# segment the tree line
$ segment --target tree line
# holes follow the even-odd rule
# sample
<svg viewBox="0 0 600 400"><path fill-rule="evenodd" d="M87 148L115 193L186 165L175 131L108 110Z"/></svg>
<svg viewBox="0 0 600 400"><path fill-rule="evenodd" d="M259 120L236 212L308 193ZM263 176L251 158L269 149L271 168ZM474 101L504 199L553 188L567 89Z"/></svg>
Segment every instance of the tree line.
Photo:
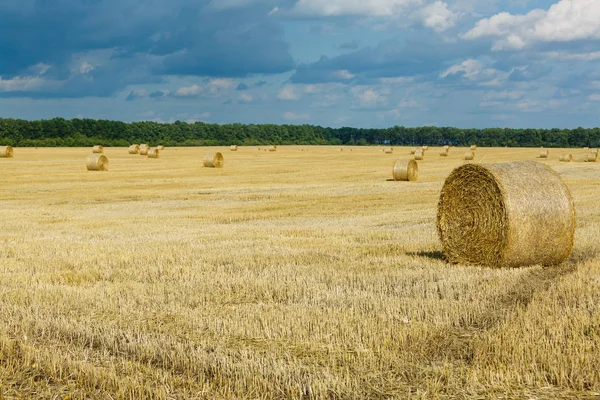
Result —
<svg viewBox="0 0 600 400"><path fill-rule="evenodd" d="M54 118L47 120L0 119L0 145L9 145L15 147L74 147L99 145L108 146L128 146L133 143L147 143L152 146L158 145L175 146L265 145L269 144L282 145L375 145L379 144L394 145L447 145L464 146L475 144L482 146L534 147L600 147L600 128L550 129L524 129L502 128L470 129L431 126L411 127L396 126L388 128L354 128L350 127L332 128L305 124L301 125L251 124L213 124L201 122L189 123L178 121L171 123L161 123L149 121L127 123L107 120Z"/></svg>

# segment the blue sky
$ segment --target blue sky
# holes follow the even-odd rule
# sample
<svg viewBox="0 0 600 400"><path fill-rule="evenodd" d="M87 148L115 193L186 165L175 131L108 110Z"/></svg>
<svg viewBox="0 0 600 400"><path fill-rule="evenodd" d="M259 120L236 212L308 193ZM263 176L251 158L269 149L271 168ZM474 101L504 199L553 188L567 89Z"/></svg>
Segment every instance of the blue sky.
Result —
<svg viewBox="0 0 600 400"><path fill-rule="evenodd" d="M134 121L138 120L316 124L327 126L385 127L397 125L420 126L573 128L600 126L600 0L169 0L1 0L0 5L0 117L34 119L59 117L70 118L81 117Z"/></svg>

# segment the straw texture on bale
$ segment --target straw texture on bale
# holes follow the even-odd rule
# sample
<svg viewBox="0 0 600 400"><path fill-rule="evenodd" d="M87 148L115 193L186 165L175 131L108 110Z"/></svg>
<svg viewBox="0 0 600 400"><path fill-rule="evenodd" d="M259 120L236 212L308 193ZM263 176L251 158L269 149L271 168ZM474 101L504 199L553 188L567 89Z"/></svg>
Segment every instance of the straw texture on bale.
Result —
<svg viewBox="0 0 600 400"><path fill-rule="evenodd" d="M13 148L10 146L0 146L0 157L3 158L13 158L14 154Z"/></svg>
<svg viewBox="0 0 600 400"><path fill-rule="evenodd" d="M392 154L393 153L393 149L392 147L388 147L383 149L384 153L388 154Z"/></svg>
<svg viewBox="0 0 600 400"><path fill-rule="evenodd" d="M424 156L424 153L422 149L417 149L415 153L414 154L414 160L423 160Z"/></svg>
<svg viewBox="0 0 600 400"><path fill-rule="evenodd" d="M448 154L448 149L444 149L441 153L440 151L440 156L445 156L447 157L449 153Z"/></svg>
<svg viewBox="0 0 600 400"><path fill-rule="evenodd" d="M215 152L217 153L207 153L203 161L204 168L205 167L218 168L222 168L224 163L224 159L222 154L219 152Z"/></svg>
<svg viewBox="0 0 600 400"><path fill-rule="evenodd" d="M587 157L586 160L588 162L596 162L598 158L598 153L596 152L590 152Z"/></svg>
<svg viewBox="0 0 600 400"><path fill-rule="evenodd" d="M273 152L277 150L277 146L273 145L269 147L268 150L268 151L272 151Z"/></svg>
<svg viewBox="0 0 600 400"><path fill-rule="evenodd" d="M473 160L474 158L474 153L473 151L470 151L466 152L464 156L464 160Z"/></svg>
<svg viewBox="0 0 600 400"><path fill-rule="evenodd" d="M230 151L236 151L238 150L238 146L236 145L231 145L230 147Z"/></svg>
<svg viewBox="0 0 600 400"><path fill-rule="evenodd" d="M92 171L107 171L109 164L107 157L101 154L93 154L87 157L86 164L87 170Z"/></svg>
<svg viewBox="0 0 600 400"><path fill-rule="evenodd" d="M539 156L539 158L548 158L549 154L549 151L547 150L541 150Z"/></svg>
<svg viewBox="0 0 600 400"><path fill-rule="evenodd" d="M128 150L129 154L138 154L140 150L140 146L136 144L134 144L130 146Z"/></svg>
<svg viewBox="0 0 600 400"><path fill-rule="evenodd" d="M97 146L93 146L93 153L100 154L98 153L103 153L103 146L99 145L95 145Z"/></svg>
<svg viewBox="0 0 600 400"><path fill-rule="evenodd" d="M481 265L495 267L517 267L538 264L546 266L559 264L570 255L573 245L575 225L575 212L570 192L559 176L549 167L533 161L483 165L479 164L466 164L455 169L447 178L442 189L438 205L437 227L446 259L452 263Z"/></svg>
<svg viewBox="0 0 600 400"><path fill-rule="evenodd" d="M414 160L397 160L394 164L392 173L394 181L416 181L418 178L418 163Z"/></svg>
<svg viewBox="0 0 600 400"><path fill-rule="evenodd" d="M572 160L572 154L565 154L560 156L559 157L559 161L564 162L571 162Z"/></svg>
<svg viewBox="0 0 600 400"><path fill-rule="evenodd" d="M147 144L142 144L140 145L139 154L145 156L147 156L148 155L149 147Z"/></svg>
<svg viewBox="0 0 600 400"><path fill-rule="evenodd" d="M158 150L164 150L165 147L162 145L160 145L156 147Z"/></svg>
<svg viewBox="0 0 600 400"><path fill-rule="evenodd" d="M159 158L159 152L158 148L149 148L147 152L147 157L150 158Z"/></svg>
<svg viewBox="0 0 600 400"><path fill-rule="evenodd" d="M470 150L476 150L477 149L477 145L471 145L470 148Z"/></svg>

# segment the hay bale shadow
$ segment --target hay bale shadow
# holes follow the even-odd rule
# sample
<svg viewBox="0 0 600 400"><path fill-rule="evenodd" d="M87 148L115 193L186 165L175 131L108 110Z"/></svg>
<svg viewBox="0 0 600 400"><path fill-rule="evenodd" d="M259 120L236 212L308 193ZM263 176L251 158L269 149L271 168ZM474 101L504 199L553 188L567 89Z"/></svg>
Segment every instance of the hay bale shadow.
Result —
<svg viewBox="0 0 600 400"><path fill-rule="evenodd" d="M410 252L406 253L407 255L412 256L423 257L436 260L440 260L444 261L446 259L445 258L444 254L440 251L418 251L416 252Z"/></svg>

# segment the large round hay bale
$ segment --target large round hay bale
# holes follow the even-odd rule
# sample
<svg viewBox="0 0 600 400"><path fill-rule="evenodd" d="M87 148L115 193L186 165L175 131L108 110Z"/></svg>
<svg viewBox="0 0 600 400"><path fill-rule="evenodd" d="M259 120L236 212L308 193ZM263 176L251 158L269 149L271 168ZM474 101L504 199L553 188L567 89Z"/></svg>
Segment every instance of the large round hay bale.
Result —
<svg viewBox="0 0 600 400"><path fill-rule="evenodd" d="M97 146L93 146L93 153L94 153L98 154L103 153L103 146L99 145L95 145Z"/></svg>
<svg viewBox="0 0 600 400"><path fill-rule="evenodd" d="M572 160L572 154L568 153L570 154L564 154L559 156L559 161L564 162L571 162Z"/></svg>
<svg viewBox="0 0 600 400"><path fill-rule="evenodd" d="M539 158L548 158L549 156L549 151L547 150L541 150L539 154Z"/></svg>
<svg viewBox="0 0 600 400"><path fill-rule="evenodd" d="M465 164L455 169L445 181L438 204L437 227L445 255L450 262L498 267L516 267L536 264L545 265L559 264L569 256L573 245L575 225L575 212L570 192L557 173L539 162L526 161L485 165L479 164Z"/></svg>
<svg viewBox="0 0 600 400"><path fill-rule="evenodd" d="M416 181L418 178L418 163L414 160L397 160L394 164L392 173L394 181Z"/></svg>
<svg viewBox="0 0 600 400"><path fill-rule="evenodd" d="M383 150L385 154L392 154L393 152L393 148L391 147L386 147L388 148L384 148Z"/></svg>
<svg viewBox="0 0 600 400"><path fill-rule="evenodd" d="M147 152L147 157L150 158L155 158L155 159L159 158L159 152L158 148L149 148Z"/></svg>
<svg viewBox="0 0 600 400"><path fill-rule="evenodd" d="M221 168L223 167L224 161L223 155L219 152L215 152L217 153L207 153L204 159L203 162L204 167Z"/></svg>
<svg viewBox="0 0 600 400"><path fill-rule="evenodd" d="M472 145L469 147L471 148L469 149L473 151L477 149L477 145Z"/></svg>
<svg viewBox="0 0 600 400"><path fill-rule="evenodd" d="M424 151L421 149L417 149L414 154L414 160L423 160L424 158Z"/></svg>
<svg viewBox="0 0 600 400"><path fill-rule="evenodd" d="M268 151L275 152L277 150L277 146L273 145L271 146L269 146Z"/></svg>
<svg viewBox="0 0 600 400"><path fill-rule="evenodd" d="M596 162L598 158L598 152L590 152L586 158L585 161L588 162Z"/></svg>
<svg viewBox="0 0 600 400"><path fill-rule="evenodd" d="M87 170L92 171L107 171L109 163L107 157L101 154L93 154L87 157L86 164Z"/></svg>
<svg viewBox="0 0 600 400"><path fill-rule="evenodd" d="M0 146L0 158L13 158L14 156L14 152L12 147L10 146Z"/></svg>
<svg viewBox="0 0 600 400"><path fill-rule="evenodd" d="M230 147L230 151L236 151L238 150L238 146L236 145L231 145Z"/></svg>
<svg viewBox="0 0 600 400"><path fill-rule="evenodd" d="M147 156L150 147L146 144L140 144L139 154L143 156Z"/></svg>
<svg viewBox="0 0 600 400"><path fill-rule="evenodd" d="M164 150L165 146L161 145L160 145L156 147L158 150Z"/></svg>
<svg viewBox="0 0 600 400"><path fill-rule="evenodd" d="M128 153L131 154L138 154L140 150L140 145L136 144L131 144L133 145L129 146Z"/></svg>

